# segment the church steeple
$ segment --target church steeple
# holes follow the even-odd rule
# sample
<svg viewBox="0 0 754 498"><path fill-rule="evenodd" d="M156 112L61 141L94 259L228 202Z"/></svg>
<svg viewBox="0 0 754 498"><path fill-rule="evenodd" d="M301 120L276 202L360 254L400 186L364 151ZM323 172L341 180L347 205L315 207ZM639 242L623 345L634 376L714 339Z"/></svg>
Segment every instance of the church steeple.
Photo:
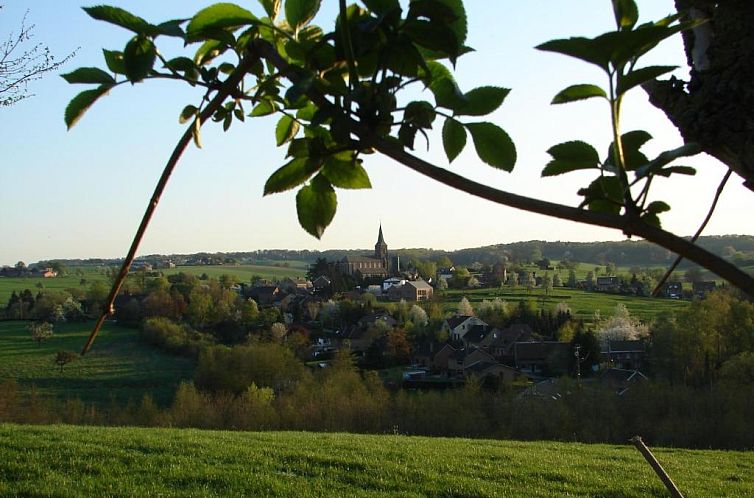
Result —
<svg viewBox="0 0 754 498"><path fill-rule="evenodd" d="M384 240L381 224L380 224L377 243L375 245L375 257L382 259L387 258L387 254L388 250L387 245Z"/></svg>

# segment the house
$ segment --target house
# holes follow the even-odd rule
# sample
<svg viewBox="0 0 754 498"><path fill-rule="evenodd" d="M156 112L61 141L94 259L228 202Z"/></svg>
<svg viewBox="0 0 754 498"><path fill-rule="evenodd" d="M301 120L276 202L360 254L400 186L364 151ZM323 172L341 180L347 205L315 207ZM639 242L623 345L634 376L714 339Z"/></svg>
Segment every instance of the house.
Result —
<svg viewBox="0 0 754 498"><path fill-rule="evenodd" d="M451 359L456 357L459 351L451 345L446 343L434 356L432 359L431 366L432 370L438 372L448 372L448 365Z"/></svg>
<svg viewBox="0 0 754 498"><path fill-rule="evenodd" d="M696 281L692 283L692 287L694 296L701 299L705 297L710 292L716 289L716 281Z"/></svg>
<svg viewBox="0 0 754 498"><path fill-rule="evenodd" d="M331 283L330 279L325 276L321 275L312 281L312 285L315 291L319 291L330 288Z"/></svg>
<svg viewBox="0 0 754 498"><path fill-rule="evenodd" d="M596 280L596 290L600 292L618 292L620 287L620 281L619 277L615 276L598 276Z"/></svg>
<svg viewBox="0 0 754 498"><path fill-rule="evenodd" d="M534 338L534 333L530 326L526 324L514 324L502 330L494 329L479 343L479 347L485 350L493 356L496 360L506 364L515 364L514 351L513 352L514 344L518 342L531 342Z"/></svg>
<svg viewBox="0 0 754 498"><path fill-rule="evenodd" d="M267 306L271 305L281 297L281 293L279 287L275 285L260 285L247 288L247 296L253 299L261 306Z"/></svg>
<svg viewBox="0 0 754 498"><path fill-rule="evenodd" d="M664 283L662 291L663 295L669 298L674 299L681 299L683 295L682 283L678 282L669 282L665 284Z"/></svg>
<svg viewBox="0 0 754 498"><path fill-rule="evenodd" d="M643 368L646 351L646 346L643 340L608 340L605 350L601 352L602 360L607 363L612 367L620 369L635 370Z"/></svg>
<svg viewBox="0 0 754 498"><path fill-rule="evenodd" d="M44 278L53 278L57 276L58 272L55 271L51 268L44 268L40 270L40 276Z"/></svg>
<svg viewBox="0 0 754 498"><path fill-rule="evenodd" d="M503 383L509 383L528 377L521 372L511 367L495 362L480 361L470 365L464 369L463 373L466 378L475 377L479 379L484 387L496 387Z"/></svg>
<svg viewBox="0 0 754 498"><path fill-rule="evenodd" d="M309 291L313 288L313 284L309 280L302 278L294 278L288 277L279 282L278 287L282 290L286 292L295 292L299 290Z"/></svg>
<svg viewBox="0 0 754 498"><path fill-rule="evenodd" d="M634 384L649 380L646 376L637 370L631 369L610 368L603 373L600 377L600 382L607 387L616 391L617 395L622 395Z"/></svg>
<svg viewBox="0 0 754 498"><path fill-rule="evenodd" d="M456 269L453 267L448 267L450 268L439 268L437 271L437 280L441 279L446 281L452 278Z"/></svg>
<svg viewBox="0 0 754 498"><path fill-rule="evenodd" d="M475 325L487 325L484 321L474 316L458 315L444 320L441 326L441 330L445 331L451 339L457 341L462 340L465 334Z"/></svg>
<svg viewBox="0 0 754 498"><path fill-rule="evenodd" d="M387 292L391 287L396 286L401 286L406 283L406 279L395 277L391 277L385 280L384 280L382 284L382 288L383 292Z"/></svg>
<svg viewBox="0 0 754 498"><path fill-rule="evenodd" d="M561 374L567 372L571 356L573 356L570 343L566 342L548 341L541 341L537 342L518 342L514 343L514 363L515 367L523 372L543 376Z"/></svg>
<svg viewBox="0 0 754 498"><path fill-rule="evenodd" d="M417 279L412 281L408 281L402 286L404 299L408 301L423 301L431 299L433 295L433 289L427 282L422 279Z"/></svg>
<svg viewBox="0 0 754 498"><path fill-rule="evenodd" d="M485 324L478 325L473 325L465 334L462 339L465 347L471 349L479 349L481 344L484 340L492 331L497 329Z"/></svg>

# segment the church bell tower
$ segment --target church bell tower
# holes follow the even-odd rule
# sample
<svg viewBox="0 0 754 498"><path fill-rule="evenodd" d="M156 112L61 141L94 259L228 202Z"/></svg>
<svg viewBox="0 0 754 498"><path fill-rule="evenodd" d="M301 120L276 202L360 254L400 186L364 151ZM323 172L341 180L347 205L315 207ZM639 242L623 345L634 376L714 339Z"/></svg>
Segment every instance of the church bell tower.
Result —
<svg viewBox="0 0 754 498"><path fill-rule="evenodd" d="M387 259L388 250L387 245L384 240L381 224L380 223L378 238L377 242L375 245L375 257L383 260Z"/></svg>

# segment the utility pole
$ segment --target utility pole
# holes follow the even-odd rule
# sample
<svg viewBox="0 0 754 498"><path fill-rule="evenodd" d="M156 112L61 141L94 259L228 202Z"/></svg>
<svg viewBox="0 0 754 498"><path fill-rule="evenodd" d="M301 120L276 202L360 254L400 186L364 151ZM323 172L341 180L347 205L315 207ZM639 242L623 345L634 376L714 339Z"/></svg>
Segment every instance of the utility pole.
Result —
<svg viewBox="0 0 754 498"><path fill-rule="evenodd" d="M581 377L580 366L581 361L580 354L581 345L576 343L575 348L574 355L576 359L577 378L577 382L580 386Z"/></svg>

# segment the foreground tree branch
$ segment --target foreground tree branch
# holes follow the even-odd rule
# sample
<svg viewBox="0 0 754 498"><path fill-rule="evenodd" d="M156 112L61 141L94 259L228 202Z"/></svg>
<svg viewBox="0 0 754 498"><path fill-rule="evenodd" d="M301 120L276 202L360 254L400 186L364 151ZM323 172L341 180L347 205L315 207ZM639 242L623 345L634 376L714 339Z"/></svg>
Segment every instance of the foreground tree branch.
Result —
<svg viewBox="0 0 754 498"><path fill-rule="evenodd" d="M132 242L127 255L113 284L102 311L81 352L82 356L88 352L97 336L106 318L114 312L114 302L128 274L140 244L171 175L184 151L193 138L195 139L199 128L217 111L229 96L233 94L251 66L257 60L250 55L242 60L217 93L197 116L195 123L188 127L177 143L161 175Z"/></svg>
<svg viewBox="0 0 754 498"><path fill-rule="evenodd" d="M382 138L375 138L372 131L357 121L350 120L352 132L359 137L364 147L373 147L378 151L411 169L450 187L490 201L498 204L544 215L591 225L617 229L629 236L636 235L657 244L702 266L725 279L751 296L754 296L754 278L722 258L676 235L642 221L636 216L611 214L590 211L519 195L496 189L479 183L425 161L405 151L402 146ZM268 42L258 41L253 44L253 50L276 67L279 72L295 84L301 82L303 77L278 54ZM307 91L308 97L319 106L326 106L331 104L322 94L312 88Z"/></svg>

